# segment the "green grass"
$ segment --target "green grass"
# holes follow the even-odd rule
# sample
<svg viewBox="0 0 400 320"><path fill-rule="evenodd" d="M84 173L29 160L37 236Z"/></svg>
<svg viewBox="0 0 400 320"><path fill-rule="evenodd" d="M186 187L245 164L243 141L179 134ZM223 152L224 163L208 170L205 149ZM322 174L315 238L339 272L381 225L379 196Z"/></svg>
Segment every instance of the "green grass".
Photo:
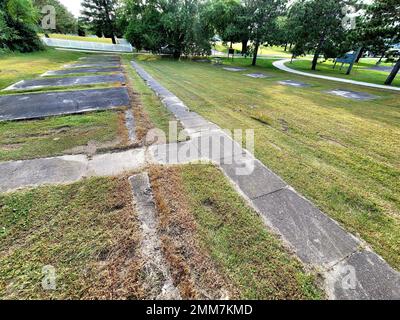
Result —
<svg viewBox="0 0 400 320"><path fill-rule="evenodd" d="M284 51L284 47L276 46L261 46L259 49L259 54L262 55L266 55L285 58L291 57L291 53L288 51ZM230 43L229 43L225 45L221 42L219 42L215 44L214 49L221 52L226 53L228 53L228 49L230 48ZM241 52L242 48L242 44L240 43L235 43L234 42L233 47L237 52Z"/></svg>
<svg viewBox="0 0 400 320"><path fill-rule="evenodd" d="M70 35L58 34L49 34L50 38L66 40L81 41L89 42L104 43L112 44L112 39L110 38L85 37L79 36Z"/></svg>
<svg viewBox="0 0 400 320"><path fill-rule="evenodd" d="M73 148L82 147L86 147L89 143L96 144L99 148L103 144L114 141L118 138L118 112L106 111L85 114L55 117L51 117L41 120L20 121L6 122L0 122L0 161L28 159L33 158L60 155L67 153L78 153Z"/></svg>
<svg viewBox="0 0 400 320"><path fill-rule="evenodd" d="M186 61L159 60L139 62L149 73L184 101L190 108L223 128L232 129L255 129L255 151L258 158L303 194L312 200L324 211L347 229L365 240L394 267L400 270L400 148L400 117L399 94L385 91L367 89L357 86L343 85L333 82L292 75L273 69L270 60L259 60L259 67L251 68L249 59L236 59L234 63L248 68L247 72L264 72L273 76L266 79L247 78L240 73L232 73L211 65ZM338 88L368 92L379 96L379 100L367 101L355 101L327 94L326 90ZM314 85L308 88L296 88L279 85L277 81L287 79L299 80Z"/></svg>
<svg viewBox="0 0 400 320"><path fill-rule="evenodd" d="M207 250L214 261L222 268L222 272L228 276L239 290L241 299L323 299L323 293L315 286L315 278L303 270L301 264L286 251L279 240L267 231L261 219L254 210L250 208L243 199L232 187L221 172L213 166L189 165L181 167L180 172L191 210L193 211L197 224L196 232L203 246Z"/></svg>
<svg viewBox="0 0 400 320"><path fill-rule="evenodd" d="M48 49L48 50L37 52L20 54L22 53L14 53L0 54L0 90L5 88L14 83L23 80L34 78L47 71L60 69L63 65L74 62L86 54L75 52L67 52Z"/></svg>
<svg viewBox="0 0 400 320"><path fill-rule="evenodd" d="M137 236L138 230L131 205L130 189L127 179L109 178L92 178L68 186L44 187L0 195L0 299L81 299L134 298L136 294L132 287L136 284L135 273L129 269L134 263L126 264L127 254L135 251L139 241ZM55 267L56 283L56 290L44 290L41 284L47 274L42 271L45 266Z"/></svg>
<svg viewBox="0 0 400 320"><path fill-rule="evenodd" d="M374 70L369 70L369 68L373 68L375 64L372 60L368 59L362 59L359 64L354 65L353 69L350 75L346 75L347 70L349 65L344 65L342 70L340 70L340 64L338 64L334 70L333 67L333 61L330 60L323 63L318 63L316 72L311 70L311 61L307 60L298 60L291 63L287 63L287 66L294 69L311 73L347 79L372 83L379 84L383 85L389 74L390 73L382 71ZM400 87L400 75L398 75L393 83L393 86ZM390 66L390 64L381 64L384 66Z"/></svg>

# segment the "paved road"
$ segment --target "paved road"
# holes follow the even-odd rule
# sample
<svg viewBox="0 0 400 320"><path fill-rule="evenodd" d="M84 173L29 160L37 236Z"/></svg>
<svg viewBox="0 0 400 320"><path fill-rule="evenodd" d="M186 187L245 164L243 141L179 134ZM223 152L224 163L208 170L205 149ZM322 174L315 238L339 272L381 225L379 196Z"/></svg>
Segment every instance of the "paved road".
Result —
<svg viewBox="0 0 400 320"><path fill-rule="evenodd" d="M304 76L309 77L316 78L333 81L349 84L362 86L371 88L380 89L390 90L400 92L400 87L396 87L376 84L358 81L327 76L313 74L292 69L286 66L285 64L291 61L290 59L283 59L285 60L280 60L273 63L274 66L279 69L290 73Z"/></svg>

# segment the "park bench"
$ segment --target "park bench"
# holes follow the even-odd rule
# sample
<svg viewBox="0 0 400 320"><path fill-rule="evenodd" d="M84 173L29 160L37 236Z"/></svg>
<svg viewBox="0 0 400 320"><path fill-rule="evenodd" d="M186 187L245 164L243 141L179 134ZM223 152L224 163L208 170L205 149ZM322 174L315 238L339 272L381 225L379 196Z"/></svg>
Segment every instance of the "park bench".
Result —
<svg viewBox="0 0 400 320"><path fill-rule="evenodd" d="M344 64L349 64L349 66L348 70L346 74L349 75L357 58L360 53L361 47L359 50L355 51L352 53L347 53L343 56L335 59L333 69L335 69L337 63L341 63L341 65L340 69L341 71Z"/></svg>
<svg viewBox="0 0 400 320"><path fill-rule="evenodd" d="M348 53L341 57L335 59L335 60L334 64L333 69L335 69L337 63L341 63L341 65L340 70L341 70L344 64L350 64L354 63L354 62L357 57L357 53L355 52L353 53Z"/></svg>

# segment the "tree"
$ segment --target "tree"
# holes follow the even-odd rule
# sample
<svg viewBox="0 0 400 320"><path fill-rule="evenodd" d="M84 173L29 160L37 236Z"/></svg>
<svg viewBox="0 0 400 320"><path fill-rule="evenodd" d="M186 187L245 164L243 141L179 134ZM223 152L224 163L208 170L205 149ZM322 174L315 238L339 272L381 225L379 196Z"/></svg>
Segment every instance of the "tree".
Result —
<svg viewBox="0 0 400 320"><path fill-rule="evenodd" d="M4 1L0 1L0 49L6 49L14 51L29 52L39 50L43 48L43 45L37 35L36 29L37 13L33 6L31 0L12 0Z"/></svg>
<svg viewBox="0 0 400 320"><path fill-rule="evenodd" d="M287 2L286 0L243 0L244 14L243 20L247 22L249 33L249 39L253 42L254 48L253 60L252 65L255 66L256 64L258 52L260 45L265 44L269 45L275 42L277 26L277 18L283 15Z"/></svg>
<svg viewBox="0 0 400 320"><path fill-rule="evenodd" d="M293 33L293 37L295 46L294 51L295 55L303 54L312 51L314 55L312 63L312 70L316 70L318 59L323 54L325 58L333 58L346 51L347 30L343 27L343 17L344 19L343 9L348 5L349 1L339 0L299 0L290 7L289 14L288 23Z"/></svg>
<svg viewBox="0 0 400 320"><path fill-rule="evenodd" d="M244 55L248 53L249 32L248 25L248 18L246 15L245 8L240 0L210 0L205 7L205 16L214 29L214 32L217 33L223 42L230 42L232 47L232 43L237 42L242 42L242 54Z"/></svg>
<svg viewBox="0 0 400 320"><path fill-rule="evenodd" d="M367 18L366 33L369 38L375 38L380 39L380 43L385 43L387 48L400 42L400 2L397 0L375 0L368 8L366 14ZM400 69L400 60L399 58L385 83L387 85L391 85Z"/></svg>
<svg viewBox="0 0 400 320"><path fill-rule="evenodd" d="M65 34L70 33L74 34L77 33L77 19L73 15L73 14L69 12L65 6L61 4L58 0L33 0L33 3L38 12L41 12L43 7L47 5L54 6L56 13L56 29L53 31L56 33L61 33ZM40 26L41 19L39 19L39 24Z"/></svg>
<svg viewBox="0 0 400 320"><path fill-rule="evenodd" d="M116 37L116 12L117 8L118 0L82 0L81 4L83 8L81 12L82 16L82 22L86 23L94 33L100 37L103 35L112 39L113 44L117 44Z"/></svg>
<svg viewBox="0 0 400 320"><path fill-rule="evenodd" d="M146 1L136 0L129 0L124 2L126 7L124 11L127 16L126 19L129 23L125 36L137 50L144 49L157 53L162 52L170 52L176 59L183 55L200 55L209 54L211 50L210 40L213 35L212 27L205 18L204 4L194 0L150 0Z"/></svg>

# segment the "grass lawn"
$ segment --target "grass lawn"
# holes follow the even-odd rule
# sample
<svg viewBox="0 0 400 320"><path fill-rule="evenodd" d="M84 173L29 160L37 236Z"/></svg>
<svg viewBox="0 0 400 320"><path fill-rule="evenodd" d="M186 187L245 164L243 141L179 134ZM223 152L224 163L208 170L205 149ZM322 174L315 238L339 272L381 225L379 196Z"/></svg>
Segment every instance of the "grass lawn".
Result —
<svg viewBox="0 0 400 320"><path fill-rule="evenodd" d="M259 54L262 55L266 55L279 57L286 58L291 57L291 53L288 51L284 52L284 47L276 46L261 46L259 49ZM225 45L221 42L218 42L214 47L215 50L225 53L228 53L228 49L230 48L230 43L229 43ZM241 52L242 48L242 44L240 43L234 43L233 46L234 49Z"/></svg>
<svg viewBox="0 0 400 320"><path fill-rule="evenodd" d="M249 59L237 59L232 63L249 68L246 72L265 72L272 76L266 79L253 79L204 63L186 61L158 60L140 61L141 65L170 90L183 100L193 110L224 128L233 129L255 129L256 138L255 145L256 156L298 190L313 201L324 211L347 229L365 240L394 267L400 271L400 146L400 107L398 94L379 90L370 90L357 86L343 85L333 82L292 75L273 69L271 60L259 60L259 67L251 68ZM338 88L369 92L378 96L379 100L367 101L355 101L327 94L326 90ZM287 79L299 80L314 85L308 88L296 88L279 85L277 81Z"/></svg>
<svg viewBox="0 0 400 320"><path fill-rule="evenodd" d="M63 65L74 62L81 57L87 55L79 52L73 52L59 51L52 49L38 52L20 54L22 53L14 53L0 54L0 91L10 85L19 81L34 78L47 71L60 69Z"/></svg>
<svg viewBox="0 0 400 320"><path fill-rule="evenodd" d="M72 115L56 117L51 117L41 120L0 122L0 161L28 159L32 158L45 157L65 154L82 153L90 154L95 153L97 149L104 149L116 147L125 144L127 139L123 113L111 111L104 111L84 114L80 115Z"/></svg>
<svg viewBox="0 0 400 320"><path fill-rule="evenodd" d="M121 178L96 178L65 186L39 188L0 195L0 299L128 299L143 298L140 292L138 277L140 266L140 259L132 259L140 242L140 230L137 224L132 206L130 186L126 177ZM56 278L56 290L43 290L42 283L47 273L42 270L46 265L54 267Z"/></svg>
<svg viewBox="0 0 400 320"><path fill-rule="evenodd" d="M50 38L66 40L81 41L89 42L104 43L112 44L112 40L111 38L107 38L89 37L85 37L72 35L56 34L49 34L49 36Z"/></svg>
<svg viewBox="0 0 400 320"><path fill-rule="evenodd" d="M353 69L350 75L346 75L348 65L344 65L342 70L340 70L340 64L338 64L334 70L333 67L333 61L330 60L323 63L318 63L316 72L311 70L311 61L307 60L297 60L292 63L287 63L286 65L291 68L301 71L317 74L337 77L341 78L367 82L383 85L390 73L382 71L376 70L368 70L376 65L372 60L368 59L362 59L359 64L354 65ZM393 87L394 86L400 87L400 75L397 75L393 83ZM391 66L391 64L380 64L383 66Z"/></svg>
<svg viewBox="0 0 400 320"><path fill-rule="evenodd" d="M208 288L212 296L221 286L229 290L229 298L248 299L320 299L324 296L316 286L314 277L304 271L301 265L282 245L280 241L266 230L261 219L246 203L226 179L221 171L214 166L193 164L184 166L164 168L156 167L149 171L154 191L160 219L159 232L161 236L163 250L171 265L178 270L172 273L184 298L203 298L201 294Z"/></svg>

